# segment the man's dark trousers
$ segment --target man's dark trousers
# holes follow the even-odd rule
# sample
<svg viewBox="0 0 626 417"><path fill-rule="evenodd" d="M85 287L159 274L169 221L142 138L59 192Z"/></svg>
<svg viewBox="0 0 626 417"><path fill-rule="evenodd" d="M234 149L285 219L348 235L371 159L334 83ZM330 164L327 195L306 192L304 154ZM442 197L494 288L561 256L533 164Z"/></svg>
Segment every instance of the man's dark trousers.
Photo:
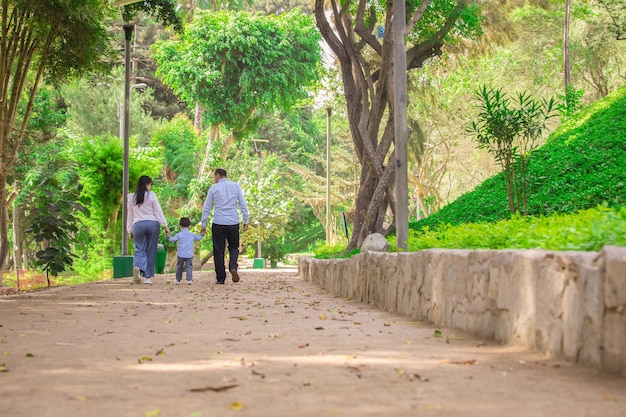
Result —
<svg viewBox="0 0 626 417"><path fill-rule="evenodd" d="M239 224L231 225L224 225L212 224L212 234L213 250L216 278L218 282L224 282L226 278L225 261L225 254L226 244L228 241L229 258L229 270L238 270L239 240Z"/></svg>

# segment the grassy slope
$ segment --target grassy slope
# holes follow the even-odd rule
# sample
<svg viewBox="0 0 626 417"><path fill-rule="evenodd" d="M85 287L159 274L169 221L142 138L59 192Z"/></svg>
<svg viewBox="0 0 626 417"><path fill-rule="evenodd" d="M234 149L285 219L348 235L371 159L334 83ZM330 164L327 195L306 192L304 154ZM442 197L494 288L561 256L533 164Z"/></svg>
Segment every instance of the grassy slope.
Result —
<svg viewBox="0 0 626 417"><path fill-rule="evenodd" d="M605 98L584 109L551 134L545 145L534 151L529 159L528 170L529 177L528 204L529 214L536 216L557 213L570 213L589 208L605 203L612 207L626 206L626 85ZM427 226L432 229L443 223L451 225L480 222L493 222L510 218L503 175L499 174L482 183L474 190L463 195L428 218L410 224L411 229L419 230Z"/></svg>

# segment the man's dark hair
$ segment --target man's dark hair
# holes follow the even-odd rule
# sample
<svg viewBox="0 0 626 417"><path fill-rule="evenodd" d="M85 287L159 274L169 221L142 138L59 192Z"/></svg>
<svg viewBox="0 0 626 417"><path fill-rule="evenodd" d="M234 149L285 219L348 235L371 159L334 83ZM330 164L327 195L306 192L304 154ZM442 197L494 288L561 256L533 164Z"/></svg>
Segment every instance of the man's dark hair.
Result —
<svg viewBox="0 0 626 417"><path fill-rule="evenodd" d="M215 174L217 174L221 176L226 178L227 177L227 173L225 169L219 168L215 170Z"/></svg>
<svg viewBox="0 0 626 417"><path fill-rule="evenodd" d="M182 217L179 222L179 225L182 227L188 227L192 224L191 223L190 219L186 217Z"/></svg>

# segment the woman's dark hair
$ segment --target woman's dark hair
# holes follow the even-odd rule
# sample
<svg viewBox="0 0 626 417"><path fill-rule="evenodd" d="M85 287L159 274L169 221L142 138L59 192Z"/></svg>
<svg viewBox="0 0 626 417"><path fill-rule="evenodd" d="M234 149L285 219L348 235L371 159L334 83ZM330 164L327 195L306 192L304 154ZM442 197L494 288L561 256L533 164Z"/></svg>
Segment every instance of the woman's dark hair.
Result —
<svg viewBox="0 0 626 417"><path fill-rule="evenodd" d="M186 217L182 217L179 222L179 225L182 227L190 227L191 223L190 219Z"/></svg>
<svg viewBox="0 0 626 417"><path fill-rule="evenodd" d="M147 184L152 184L152 179L148 176L144 175L139 178L135 192L134 198L135 200L135 204L138 206L142 205L144 201L145 194L148 190L147 189Z"/></svg>

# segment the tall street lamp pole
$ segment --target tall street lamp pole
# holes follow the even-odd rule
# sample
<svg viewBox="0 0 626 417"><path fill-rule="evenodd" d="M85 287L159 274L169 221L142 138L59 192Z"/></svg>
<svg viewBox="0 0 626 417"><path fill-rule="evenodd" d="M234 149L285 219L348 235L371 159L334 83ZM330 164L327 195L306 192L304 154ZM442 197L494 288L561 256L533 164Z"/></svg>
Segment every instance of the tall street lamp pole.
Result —
<svg viewBox="0 0 626 417"><path fill-rule="evenodd" d="M331 219L331 206L330 202L331 192L331 156L330 152L331 148L331 120L332 108L327 106L327 127L326 150L326 220L326 244L330 246L332 239L331 232L332 234Z"/></svg>
<svg viewBox="0 0 626 417"><path fill-rule="evenodd" d="M262 139L252 139L255 149L256 154L257 152L257 187L260 192L261 170L262 155L261 150L257 147L257 142L262 143L268 143L270 140ZM257 248L258 258L262 258L262 253L261 240L259 237L257 240Z"/></svg>
<svg viewBox="0 0 626 417"><path fill-rule="evenodd" d="M122 133L124 145L122 183L122 256L118 257L114 257L114 277L120 278L132 273L132 259L128 255L127 213L127 201L129 174L129 124L130 114L129 110L130 102L130 75L131 71L130 62L130 42L134 28L134 24L124 24L123 28L125 35L125 53L124 108L123 127L120 133ZM118 0L110 4L114 7L120 7L140 1L141 0Z"/></svg>
<svg viewBox="0 0 626 417"><path fill-rule="evenodd" d="M130 113L129 109L130 103L130 43L134 26L133 24L125 24L123 27L125 35L125 69L124 92L124 106L123 129L123 174L122 181L123 185L122 196L122 222L123 226L122 239L122 255L128 255L127 213L127 203L126 201L128 193L129 173L129 129Z"/></svg>

